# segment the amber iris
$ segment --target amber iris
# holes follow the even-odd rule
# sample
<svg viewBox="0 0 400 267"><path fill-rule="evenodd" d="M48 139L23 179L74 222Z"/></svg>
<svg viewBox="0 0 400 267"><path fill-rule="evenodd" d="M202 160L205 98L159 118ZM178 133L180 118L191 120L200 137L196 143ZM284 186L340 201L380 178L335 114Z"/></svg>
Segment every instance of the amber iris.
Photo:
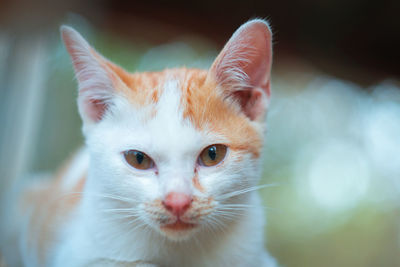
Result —
<svg viewBox="0 0 400 267"><path fill-rule="evenodd" d="M146 170L151 168L154 167L154 163L152 159L144 153L140 151L134 150L129 150L124 152L124 156L127 163L133 167L137 169Z"/></svg>
<svg viewBox="0 0 400 267"><path fill-rule="evenodd" d="M202 151L199 157L199 161L200 165L207 166L207 167L214 166L221 162L225 157L227 151L227 147L225 145L219 144L215 144L207 147Z"/></svg>

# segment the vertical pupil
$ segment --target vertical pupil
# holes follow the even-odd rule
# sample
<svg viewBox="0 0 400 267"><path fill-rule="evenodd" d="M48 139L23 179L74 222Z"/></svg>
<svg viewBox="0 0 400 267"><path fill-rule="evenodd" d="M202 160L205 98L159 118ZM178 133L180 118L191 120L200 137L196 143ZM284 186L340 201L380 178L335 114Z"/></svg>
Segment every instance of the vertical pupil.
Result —
<svg viewBox="0 0 400 267"><path fill-rule="evenodd" d="M215 160L216 158L216 148L217 147L213 146L209 148L208 153L209 156L211 160Z"/></svg>
<svg viewBox="0 0 400 267"><path fill-rule="evenodd" d="M136 159L139 164L141 164L143 162L144 158L144 154L140 152L136 152L135 155L136 153Z"/></svg>

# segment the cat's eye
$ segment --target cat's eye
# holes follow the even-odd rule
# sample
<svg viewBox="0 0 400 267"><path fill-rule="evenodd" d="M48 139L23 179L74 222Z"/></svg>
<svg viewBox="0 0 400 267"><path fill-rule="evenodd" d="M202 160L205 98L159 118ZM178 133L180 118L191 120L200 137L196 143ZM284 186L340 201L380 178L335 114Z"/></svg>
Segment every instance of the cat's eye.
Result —
<svg viewBox="0 0 400 267"><path fill-rule="evenodd" d="M154 167L154 163L152 159L144 153L140 151L134 150L129 150L124 152L124 157L127 163L133 167L137 169L144 170L150 169Z"/></svg>
<svg viewBox="0 0 400 267"><path fill-rule="evenodd" d="M219 144L215 144L207 147L202 151L199 157L199 164L207 167L214 166L221 162L225 157L227 151L227 147L225 145Z"/></svg>

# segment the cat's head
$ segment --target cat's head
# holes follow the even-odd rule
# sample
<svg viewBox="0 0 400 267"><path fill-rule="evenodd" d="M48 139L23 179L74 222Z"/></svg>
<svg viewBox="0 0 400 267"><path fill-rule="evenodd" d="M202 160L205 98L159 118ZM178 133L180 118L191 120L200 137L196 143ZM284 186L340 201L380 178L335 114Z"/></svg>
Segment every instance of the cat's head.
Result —
<svg viewBox="0 0 400 267"><path fill-rule="evenodd" d="M62 37L71 56L79 86L78 106L83 122L83 130L91 158L86 194L101 197L95 204L100 224L103 217L120 228L149 228L173 240L186 239L202 229L215 231L236 221L246 210L251 189L258 184L260 172L259 161L263 143L264 120L270 94L270 73L272 58L271 32L267 23L262 20L252 20L241 26L234 34L220 53L209 70L187 69L168 69L161 72L129 73L102 57L74 30L68 27L62 27Z"/></svg>

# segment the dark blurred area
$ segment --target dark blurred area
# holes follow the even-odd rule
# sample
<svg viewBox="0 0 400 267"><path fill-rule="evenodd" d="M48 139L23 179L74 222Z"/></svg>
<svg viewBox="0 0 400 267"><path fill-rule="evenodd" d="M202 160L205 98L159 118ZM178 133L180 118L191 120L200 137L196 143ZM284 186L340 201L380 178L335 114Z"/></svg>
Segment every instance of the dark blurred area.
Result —
<svg viewBox="0 0 400 267"><path fill-rule="evenodd" d="M97 28L118 34L127 39L137 36L150 40L155 43L163 43L178 35L189 33L207 36L221 46L238 26L250 18L259 17L269 19L275 34L275 57L300 57L322 70L342 78L352 80L362 84L370 84L387 76L399 76L400 46L400 22L398 18L400 9L400 1L380 1L348 0L322 1L317 0L295 1L266 1L260 0L238 1L217 1L207 0L190 2L181 0L159 1L96 0L82 1L44 1L2 0L0 12L1 25L16 33L28 34L32 32L54 30L63 20L67 12L79 13Z"/></svg>

